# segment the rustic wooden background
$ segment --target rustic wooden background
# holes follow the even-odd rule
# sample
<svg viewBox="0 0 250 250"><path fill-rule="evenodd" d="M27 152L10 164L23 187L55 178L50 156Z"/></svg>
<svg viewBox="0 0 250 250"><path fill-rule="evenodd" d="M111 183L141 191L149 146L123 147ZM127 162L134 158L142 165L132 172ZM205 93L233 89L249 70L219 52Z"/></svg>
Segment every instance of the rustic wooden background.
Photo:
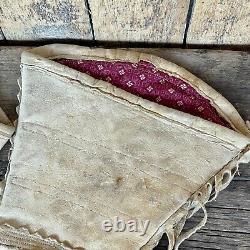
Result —
<svg viewBox="0 0 250 250"><path fill-rule="evenodd" d="M217 250L250 250L250 164L247 165L242 165L240 169L240 175L236 176L228 188L220 193L217 200L207 205L208 215L208 221L205 227L181 245L180 250L204 249ZM250 53L246 52L232 51L176 49L139 49L157 55L174 62L186 68L204 80L221 93L234 105L245 120L250 120ZM15 110L18 103L16 96L18 92L17 78L20 76L20 53L28 47L2 47L0 49L0 105L8 115L13 122L17 117ZM0 153L0 177L4 175L8 163L7 156L10 145L8 143ZM158 245L157 250L166 250L168 241L165 236ZM199 220L200 214L198 213L187 226L192 226Z"/></svg>
<svg viewBox="0 0 250 250"><path fill-rule="evenodd" d="M0 40L11 41L40 41L54 39L72 39L76 40L142 42L183 45L197 45L201 44L212 45L250 45L249 27L250 23L250 0L244 0L160 0L52 0L0 0Z"/></svg>

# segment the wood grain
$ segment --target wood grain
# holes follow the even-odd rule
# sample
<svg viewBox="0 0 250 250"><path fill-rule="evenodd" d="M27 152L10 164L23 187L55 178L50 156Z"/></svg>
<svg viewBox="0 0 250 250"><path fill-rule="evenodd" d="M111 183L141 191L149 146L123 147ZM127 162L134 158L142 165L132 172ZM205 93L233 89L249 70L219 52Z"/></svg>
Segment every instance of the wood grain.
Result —
<svg viewBox="0 0 250 250"><path fill-rule="evenodd" d="M19 90L18 83L17 85L17 80L20 76L20 58L21 52L25 49L29 49L26 47L12 48L4 47L0 47L0 59L1 57L0 66L0 105L13 122L17 117L15 109L18 104L17 98L17 94Z"/></svg>
<svg viewBox="0 0 250 250"><path fill-rule="evenodd" d="M140 1L120 0L102 0L104 1L89 0L95 35L96 40L109 41L137 41L141 42L145 41L149 42L168 43L182 43L185 27L187 13L189 4L189 0L178 1L174 0L154 0L150 1L144 0Z"/></svg>
<svg viewBox="0 0 250 250"><path fill-rule="evenodd" d="M241 166L240 171L240 176L236 176L229 187L220 193L217 200L207 205L208 213L208 221L205 227L181 245L180 250L200 249L213 249L218 250L222 249L233 250L245 250L250 249L250 168L250 164ZM250 54L246 52L228 51L200 50L162 49L140 49L146 52L155 54L170 60L186 68L207 82L230 100L234 104L245 119L250 119L250 86L249 82L250 68ZM19 66L20 64L20 53L28 47L0 47L0 104L12 120L16 119L15 108L17 104L16 95L18 91L16 80L20 74ZM8 143L0 153L0 175L4 174L7 164L7 156L10 145ZM193 226L202 217L200 212L187 223L186 227ZM164 237L156 249L161 250L166 249L167 241Z"/></svg>
<svg viewBox="0 0 250 250"><path fill-rule="evenodd" d="M84 0L72 0L68 1L62 0L21 0L17 1L9 0L2 0L0 4L0 21L3 32L7 40L24 40L59 39L87 39L91 40L92 36L87 8L86 8Z"/></svg>
<svg viewBox="0 0 250 250"><path fill-rule="evenodd" d="M215 201L207 205L208 219L206 226L204 227L181 245L180 250L200 249L219 250L223 249L230 250L246 250L250 249L250 239L249 235L250 231L250 223L249 219L250 213L250 193L249 189L250 185L249 183L250 179L246 180L240 180L236 177L227 189L221 192ZM202 213L198 212L184 227L188 228L198 223L202 216ZM166 250L167 240L166 238L161 241L156 250ZM244 174L249 175L250 171L247 170L248 174L240 170L242 177ZM249 165L245 165L244 169L249 169Z"/></svg>
<svg viewBox="0 0 250 250"><path fill-rule="evenodd" d="M0 26L0 40L4 40L4 36L1 28Z"/></svg>
<svg viewBox="0 0 250 250"><path fill-rule="evenodd" d="M250 45L250 37L249 33L250 25L250 4L249 0L233 1L235 0L219 0L221 1L214 0L208 1L196 0L194 6L193 13L189 29L187 36L187 44L223 44L246 45Z"/></svg>

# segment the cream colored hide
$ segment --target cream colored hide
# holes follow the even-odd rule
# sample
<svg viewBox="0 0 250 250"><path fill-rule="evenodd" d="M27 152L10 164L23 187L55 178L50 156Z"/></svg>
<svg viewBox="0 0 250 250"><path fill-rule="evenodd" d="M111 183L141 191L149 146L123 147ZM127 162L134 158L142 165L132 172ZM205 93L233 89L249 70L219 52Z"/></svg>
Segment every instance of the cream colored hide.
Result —
<svg viewBox="0 0 250 250"><path fill-rule="evenodd" d="M132 51L95 49L66 45L50 45L24 52L22 56L22 75L21 98L18 123L10 165L0 207L0 244L27 249L74 249L101 250L122 250L151 249L155 246L165 231L169 238L169 250L178 248L181 242L206 223L206 211L204 205L208 201L214 185L216 194L228 185L237 169L240 162L246 162L250 159L249 132L245 124L231 104L205 83L180 67L157 57ZM159 105L128 93L106 82L95 79L88 75L66 67L50 60L57 57L111 60L123 60L135 62L142 59L153 63L156 67L189 80L190 84L201 93L206 94L217 109L231 124L235 131L185 113ZM204 211L204 218L196 227L185 233L181 231L186 220L201 207ZM121 232L115 228L119 219L127 228ZM136 221L137 231L133 226Z"/></svg>

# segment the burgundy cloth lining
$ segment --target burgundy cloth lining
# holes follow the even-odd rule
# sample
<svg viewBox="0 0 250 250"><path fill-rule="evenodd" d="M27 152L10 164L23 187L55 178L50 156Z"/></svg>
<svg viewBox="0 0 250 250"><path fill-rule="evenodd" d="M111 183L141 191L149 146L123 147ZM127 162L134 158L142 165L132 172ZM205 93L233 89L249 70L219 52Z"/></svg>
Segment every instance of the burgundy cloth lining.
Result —
<svg viewBox="0 0 250 250"><path fill-rule="evenodd" d="M169 107L194 115L229 128L232 128L225 119L221 117L215 108L211 105L209 100L202 96L189 84L181 79L159 70L151 63L144 61L140 61L137 63L118 61L106 61L84 60L60 58L53 60L59 63L89 75L97 79L100 79L108 82L128 92L146 99L160 104Z"/></svg>

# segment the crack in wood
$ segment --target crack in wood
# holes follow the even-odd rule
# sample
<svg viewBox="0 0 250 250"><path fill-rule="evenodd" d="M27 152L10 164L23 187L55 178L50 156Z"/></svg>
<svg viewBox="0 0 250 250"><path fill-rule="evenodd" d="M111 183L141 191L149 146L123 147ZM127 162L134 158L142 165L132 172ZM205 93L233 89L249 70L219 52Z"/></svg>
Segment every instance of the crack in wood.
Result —
<svg viewBox="0 0 250 250"><path fill-rule="evenodd" d="M2 40L6 41L6 38L1 27L0 28L0 37L2 37Z"/></svg>
<svg viewBox="0 0 250 250"><path fill-rule="evenodd" d="M188 35L189 27L191 22L194 6L195 4L195 0L190 0L189 5L188 11L187 13L186 22L184 34L183 39L183 46L186 47L187 35Z"/></svg>
<svg viewBox="0 0 250 250"><path fill-rule="evenodd" d="M85 4L87 9L89 18L90 26L91 31L94 42L96 40L95 35L94 27L93 24L93 20L91 10L90 5L88 0L85 0Z"/></svg>
<svg viewBox="0 0 250 250"><path fill-rule="evenodd" d="M208 208L209 206L209 209L213 208L211 209L221 209L230 210L243 211L250 212L250 209L239 207L228 207L224 206L226 207L218 206L217 206L209 204Z"/></svg>
<svg viewBox="0 0 250 250"><path fill-rule="evenodd" d="M204 232L202 231L207 232L205 231L214 232L218 232L218 234L216 234L216 237L228 237L226 236L221 235L221 233L224 233L233 234L231 233L235 234L250 235L250 233L248 232L244 232L246 231L242 232L232 230L228 231L230 230L223 230L219 229L221 230L214 229L208 228L210 229L203 228L205 229L201 229L200 232Z"/></svg>

